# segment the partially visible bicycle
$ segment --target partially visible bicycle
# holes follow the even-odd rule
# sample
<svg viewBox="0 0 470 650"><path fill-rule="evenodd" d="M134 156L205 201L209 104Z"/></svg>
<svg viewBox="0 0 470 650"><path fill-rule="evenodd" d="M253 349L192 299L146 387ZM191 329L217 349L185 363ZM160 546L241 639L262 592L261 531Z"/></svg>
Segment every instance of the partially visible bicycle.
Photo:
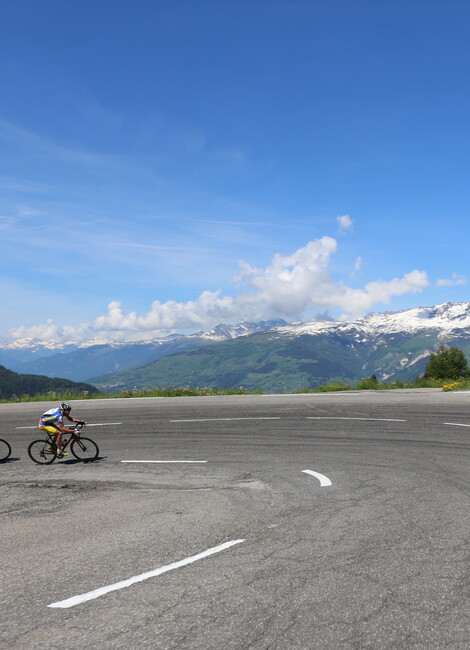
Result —
<svg viewBox="0 0 470 650"><path fill-rule="evenodd" d="M10 457L11 453L11 447L7 441L2 439L0 439L0 462L4 462L5 461Z"/></svg>
<svg viewBox="0 0 470 650"><path fill-rule="evenodd" d="M80 432L86 423L81 422L69 427L73 432L68 440L62 439L62 450L65 450L69 444L72 455L78 460L86 462L95 460L99 454L99 449L97 444L89 438L82 436ZM28 454L34 462L45 465L53 463L56 459L58 455L58 451L54 434L47 433L47 438L42 440L36 440L31 443L28 448Z"/></svg>

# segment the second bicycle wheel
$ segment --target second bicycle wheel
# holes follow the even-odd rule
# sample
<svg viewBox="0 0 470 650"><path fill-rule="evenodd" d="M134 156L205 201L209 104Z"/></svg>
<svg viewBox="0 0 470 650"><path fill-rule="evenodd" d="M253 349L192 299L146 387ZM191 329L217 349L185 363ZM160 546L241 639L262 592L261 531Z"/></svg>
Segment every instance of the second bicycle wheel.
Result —
<svg viewBox="0 0 470 650"><path fill-rule="evenodd" d="M86 461L91 461L97 458L99 453L99 449L96 443L92 440L85 437L81 437L74 440L71 445L71 451L74 457L79 460Z"/></svg>
<svg viewBox="0 0 470 650"><path fill-rule="evenodd" d="M45 440L36 440L31 443L28 448L28 453L30 457L35 463L47 465L53 463L57 456L57 448L55 444Z"/></svg>
<svg viewBox="0 0 470 650"><path fill-rule="evenodd" d="M0 439L0 462L6 461L9 457L11 454L11 447L8 442L2 439Z"/></svg>

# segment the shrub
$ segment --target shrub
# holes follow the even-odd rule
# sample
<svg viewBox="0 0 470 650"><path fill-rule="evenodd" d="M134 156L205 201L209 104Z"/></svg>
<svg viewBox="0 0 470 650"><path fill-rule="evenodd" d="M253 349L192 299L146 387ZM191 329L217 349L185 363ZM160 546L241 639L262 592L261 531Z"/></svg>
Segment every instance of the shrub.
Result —
<svg viewBox="0 0 470 650"><path fill-rule="evenodd" d="M308 389L302 392L325 392L346 391L351 390L350 385L337 381L333 381L327 384L318 386L313 389Z"/></svg>
<svg viewBox="0 0 470 650"><path fill-rule="evenodd" d="M358 381L356 385L356 389L361 390L376 390L384 387L383 384L378 383L377 376L373 375L369 378L363 378Z"/></svg>

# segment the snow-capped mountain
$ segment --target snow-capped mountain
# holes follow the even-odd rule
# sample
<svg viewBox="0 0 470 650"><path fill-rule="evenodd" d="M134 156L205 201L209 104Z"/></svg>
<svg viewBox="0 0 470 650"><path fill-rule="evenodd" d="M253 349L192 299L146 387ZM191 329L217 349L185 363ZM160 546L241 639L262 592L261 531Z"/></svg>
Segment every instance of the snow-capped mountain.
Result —
<svg viewBox="0 0 470 650"><path fill-rule="evenodd" d="M155 386L178 386L182 385L232 387L242 385L250 389L260 388L269 392L300 389L325 383L335 378L349 383L375 374L379 380L410 380L423 373L430 354L444 344L460 347L470 360L470 303L447 303L436 307L421 308L389 313L370 314L352 322L312 321L279 326L271 329L211 345L202 350L194 350L159 359L147 365L96 378L91 382L104 387Z"/></svg>
<svg viewBox="0 0 470 650"><path fill-rule="evenodd" d="M454 330L470 329L470 303L446 303L432 307L421 307L395 312L372 313L353 321L340 323L336 321L320 321L316 320L293 324L277 328L280 333L296 335L307 334L311 335L333 331L338 333L357 332L369 337L374 338L384 334L403 333L418 333L426 329L438 330L440 335L445 337Z"/></svg>
<svg viewBox="0 0 470 650"><path fill-rule="evenodd" d="M200 332L185 336L177 334L149 340L102 344L91 342L79 343L54 341L41 341L30 339L20 339L0 347L0 363L9 369L17 372L44 375L50 377L62 377L78 381L83 381L93 376L115 372L126 368L147 364L169 354L173 354L213 343L220 342L251 334L285 324L281 319L276 321L246 322L234 325L221 324L206 332Z"/></svg>
<svg viewBox="0 0 470 650"><path fill-rule="evenodd" d="M219 325L211 330L186 336L174 334L168 337L146 341L94 345L70 343L57 350L58 342L18 341L0 349L0 364L18 372L68 378L77 381L95 381L103 386L206 385L230 386L237 385L268 390L291 390L326 382L333 378L351 381L374 374L381 380L408 380L422 374L431 353L443 344L459 346L470 358L470 303L446 303L438 306L417 308L396 312L373 313L349 322L318 320L288 324L282 321L268 321L235 325ZM204 354L197 350L204 345Z"/></svg>
<svg viewBox="0 0 470 650"><path fill-rule="evenodd" d="M132 341L105 343L94 340L82 342L66 341L55 339L46 340L31 338L22 338L11 341L0 342L0 350L18 351L22 350L30 355L43 356L48 356L59 351L71 351L101 345L105 345L115 348L131 345L146 345L150 344L157 345L181 338L194 339L203 338L213 342L225 340L251 334L260 331L285 324L285 320L276 320L253 322L245 322L233 325L220 324L208 331L201 331L190 335L172 334L168 336Z"/></svg>
<svg viewBox="0 0 470 650"><path fill-rule="evenodd" d="M372 313L353 321L340 323L328 321L311 321L293 324L277 328L272 336L291 337L328 335L349 341L349 345L357 351L367 348L369 359L377 365L373 367L365 361L362 367L382 380L393 379L409 379L423 372L430 355L434 351L441 345L453 345L460 347L470 355L470 303L448 303L430 307L421 307L395 312ZM381 361L380 355L386 347L387 351ZM366 372L361 376L367 376Z"/></svg>

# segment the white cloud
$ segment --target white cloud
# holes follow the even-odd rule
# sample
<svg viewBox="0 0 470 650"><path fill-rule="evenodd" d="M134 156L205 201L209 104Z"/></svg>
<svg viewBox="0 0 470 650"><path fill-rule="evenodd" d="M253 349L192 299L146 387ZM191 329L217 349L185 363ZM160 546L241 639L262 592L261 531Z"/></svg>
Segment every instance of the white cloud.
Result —
<svg viewBox="0 0 470 650"><path fill-rule="evenodd" d="M11 334L15 339L30 338L47 341L58 339L62 339L62 333L59 327L53 323L53 319L49 319L45 324L40 324L28 327L19 327L12 330Z"/></svg>
<svg viewBox="0 0 470 650"><path fill-rule="evenodd" d="M356 272L360 270L362 268L363 260L363 259L360 255L356 260L354 269Z"/></svg>
<svg viewBox="0 0 470 650"><path fill-rule="evenodd" d="M126 340L140 340L164 335L178 331L191 331L209 328L221 322L240 322L244 320L257 320L283 317L288 321L301 320L307 311L340 309L352 316L357 315L371 309L375 303L389 303L393 296L419 292L429 285L426 271L414 270L391 280L370 282L361 289L355 289L333 279L329 269L331 257L337 250L337 243L334 238L326 236L309 243L288 256L276 254L267 268L257 268L244 261L240 262L240 271L235 280L244 288L233 296L223 296L218 292L204 291L194 300L186 302L168 301L164 303L155 300L146 314L139 315L135 312L126 313L119 301L109 303L107 311L90 323L74 326L59 328L50 320L45 324L29 328L23 327L13 330L10 335L15 338L33 337L44 340L52 338L64 340L92 340L98 342Z"/></svg>
<svg viewBox="0 0 470 650"><path fill-rule="evenodd" d="M462 285L467 283L467 279L463 276L456 273L453 273L451 279L438 279L436 283L437 286L451 286Z"/></svg>
<svg viewBox="0 0 470 650"><path fill-rule="evenodd" d="M353 221L352 219L348 214L340 216L337 217L337 221L339 225L340 231L344 232L353 229Z"/></svg>

